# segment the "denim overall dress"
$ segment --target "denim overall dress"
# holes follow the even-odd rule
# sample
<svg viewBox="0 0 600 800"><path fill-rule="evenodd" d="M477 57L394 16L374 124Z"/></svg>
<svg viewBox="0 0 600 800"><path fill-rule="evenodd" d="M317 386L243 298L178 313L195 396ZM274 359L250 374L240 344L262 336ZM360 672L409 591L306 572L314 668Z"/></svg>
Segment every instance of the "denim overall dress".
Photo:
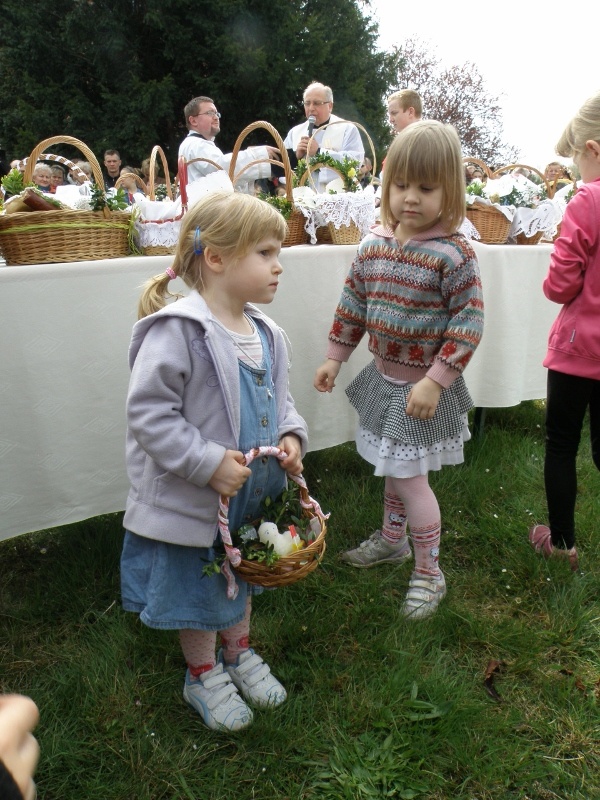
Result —
<svg viewBox="0 0 600 800"><path fill-rule="evenodd" d="M203 576L202 569L215 559L215 548L188 547L150 539L127 532L121 560L122 603L125 610L139 612L141 621L149 627L161 629L177 629L224 630L243 620L248 594L260 593L263 588L250 585L236 575L239 592L235 601L226 598L226 578L221 574ZM258 446L278 445L277 406L272 375L271 354L268 339L260 323L255 321L261 340L263 355L262 369L251 367L239 360L240 396L240 433L238 449L244 453ZM273 456L254 459L250 466L251 474L237 495L229 501L229 528L233 532L243 524L258 519L264 497L277 498L286 486L286 473Z"/></svg>

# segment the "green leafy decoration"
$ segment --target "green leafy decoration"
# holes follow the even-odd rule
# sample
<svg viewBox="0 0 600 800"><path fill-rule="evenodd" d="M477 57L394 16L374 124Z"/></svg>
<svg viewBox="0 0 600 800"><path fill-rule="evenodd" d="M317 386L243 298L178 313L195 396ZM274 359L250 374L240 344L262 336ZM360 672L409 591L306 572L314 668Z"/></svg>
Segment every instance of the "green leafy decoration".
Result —
<svg viewBox="0 0 600 800"><path fill-rule="evenodd" d="M359 161L345 156L339 161L329 154L322 153L309 158L308 163L311 167L317 165L321 165L330 167L341 173L343 178L345 191L352 192L356 192L360 187L357 170L359 166ZM306 159L300 159L294 172L294 181L295 185L299 185L301 179L308 167Z"/></svg>

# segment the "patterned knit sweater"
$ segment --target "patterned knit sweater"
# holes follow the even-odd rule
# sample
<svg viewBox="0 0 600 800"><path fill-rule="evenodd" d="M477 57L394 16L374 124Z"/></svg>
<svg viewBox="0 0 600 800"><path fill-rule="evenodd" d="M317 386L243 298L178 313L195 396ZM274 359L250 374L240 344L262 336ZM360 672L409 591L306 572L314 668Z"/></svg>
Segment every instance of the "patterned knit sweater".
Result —
<svg viewBox="0 0 600 800"><path fill-rule="evenodd" d="M439 224L427 231L416 235L403 245L397 242L391 230L375 225L361 243L346 280L329 335L327 358L346 362L366 332L368 336L368 347L380 372L398 380L415 382L426 375L446 388L461 374L479 343L483 332L483 301L480 277L476 256L469 242L460 234L449 235Z"/></svg>

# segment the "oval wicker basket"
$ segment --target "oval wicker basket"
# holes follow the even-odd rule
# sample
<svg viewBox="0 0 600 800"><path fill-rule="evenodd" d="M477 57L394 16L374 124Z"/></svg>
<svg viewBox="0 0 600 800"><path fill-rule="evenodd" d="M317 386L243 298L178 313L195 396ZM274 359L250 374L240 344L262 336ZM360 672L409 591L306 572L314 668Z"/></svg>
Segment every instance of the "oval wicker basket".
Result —
<svg viewBox="0 0 600 800"><path fill-rule="evenodd" d="M320 531L315 540L304 548L289 555L279 558L271 567L256 561L242 559L234 569L235 573L251 584L272 588L292 584L304 578L317 568L326 550L326 520L329 516L322 513L318 503L310 496L303 477L288 474L289 478L298 484L300 491L300 499L304 515L310 518L318 518L320 523ZM219 528L226 547L231 546L231 537L228 525L228 516L229 499L221 495L219 514ZM259 447L245 454L245 465L250 464L254 458L267 455L281 458L282 451L276 447Z"/></svg>
<svg viewBox="0 0 600 800"><path fill-rule="evenodd" d="M301 211L295 206L293 198L293 175L288 154L281 137L276 128L266 121L257 121L247 126L240 133L235 143L229 169L229 176L234 185L244 172L251 167L261 163L271 163L284 168L286 198L292 205L292 211L287 221L287 234L282 244L282 248L307 243L309 238L305 230L305 218ZM258 128L266 129L275 141L281 155L281 162L273 159L257 159L247 164L239 171L235 172L237 158L244 140L249 133Z"/></svg>
<svg viewBox="0 0 600 800"><path fill-rule="evenodd" d="M111 211L106 207L101 211L82 211L67 209L52 211L34 211L0 215L0 249L8 265L17 265L68 262L107 259L126 256L129 252L129 236L131 213L124 211ZM90 164L96 184L104 191L104 181L100 167L92 151L81 140L68 136L55 136L43 141L36 146L28 158L24 176L25 184L30 181L36 163L47 147L57 143L68 144L78 148Z"/></svg>

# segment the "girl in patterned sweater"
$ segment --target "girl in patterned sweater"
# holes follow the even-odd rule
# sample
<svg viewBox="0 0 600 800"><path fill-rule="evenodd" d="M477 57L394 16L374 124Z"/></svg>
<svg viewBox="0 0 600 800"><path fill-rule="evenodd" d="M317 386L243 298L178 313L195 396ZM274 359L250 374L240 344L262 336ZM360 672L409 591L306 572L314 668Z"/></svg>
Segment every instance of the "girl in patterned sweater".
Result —
<svg viewBox="0 0 600 800"><path fill-rule="evenodd" d="M374 359L345 390L360 419L356 440L358 452L374 466L376 475L385 476L383 526L355 549L342 554L342 560L356 567L370 567L383 562L402 563L413 558L407 532L409 528L415 563L402 613L413 620L433 614L447 590L438 561L441 524L438 502L428 482L428 471L463 462L463 443L470 438L466 415L472 404L462 374L480 340L483 329L483 300L476 256L468 241L457 232L464 218L465 203L464 172L459 139L454 127L433 121L420 121L406 128L395 139L386 158L381 205L381 224L362 240L344 286L330 333L326 360L317 371L313 385L321 392L331 392L343 362L347 361L365 333Z"/></svg>

